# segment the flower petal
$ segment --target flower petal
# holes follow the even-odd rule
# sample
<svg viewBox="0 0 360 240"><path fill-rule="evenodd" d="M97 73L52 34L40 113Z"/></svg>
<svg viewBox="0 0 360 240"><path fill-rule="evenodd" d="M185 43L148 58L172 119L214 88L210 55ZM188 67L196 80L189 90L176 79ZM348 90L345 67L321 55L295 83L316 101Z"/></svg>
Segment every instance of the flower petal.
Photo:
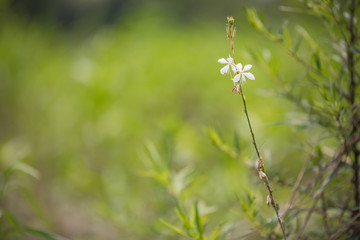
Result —
<svg viewBox="0 0 360 240"><path fill-rule="evenodd" d="M229 63L223 58L222 58L217 61L220 63L225 64Z"/></svg>
<svg viewBox="0 0 360 240"><path fill-rule="evenodd" d="M234 83L238 82L240 79L240 74L237 74L233 79Z"/></svg>
<svg viewBox="0 0 360 240"><path fill-rule="evenodd" d="M229 63L233 63L233 57L232 59L229 55L229 59L228 57L227 60Z"/></svg>
<svg viewBox="0 0 360 240"><path fill-rule="evenodd" d="M220 72L220 73L224 75L227 74L227 73L229 69L229 65L227 65L221 69Z"/></svg>
<svg viewBox="0 0 360 240"><path fill-rule="evenodd" d="M237 71L236 66L235 67L232 63L231 65L231 68L234 73L238 72Z"/></svg>
<svg viewBox="0 0 360 240"><path fill-rule="evenodd" d="M243 71L242 68L242 64L240 63L236 65L237 70L241 72Z"/></svg>
<svg viewBox="0 0 360 240"><path fill-rule="evenodd" d="M251 73L243 73L243 75L245 75L248 79L253 80L255 80L255 78L253 74Z"/></svg>
<svg viewBox="0 0 360 240"><path fill-rule="evenodd" d="M248 64L250 65L245 65L243 71L247 71L251 69L252 67L252 65Z"/></svg>
<svg viewBox="0 0 360 240"><path fill-rule="evenodd" d="M245 83L246 81L244 74L240 74L242 75L242 83Z"/></svg>

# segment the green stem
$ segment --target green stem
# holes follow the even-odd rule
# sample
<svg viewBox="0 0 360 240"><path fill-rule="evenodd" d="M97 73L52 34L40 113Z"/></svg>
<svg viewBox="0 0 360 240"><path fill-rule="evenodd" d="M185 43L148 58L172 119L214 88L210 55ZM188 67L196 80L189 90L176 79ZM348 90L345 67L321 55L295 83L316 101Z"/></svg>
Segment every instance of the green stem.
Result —
<svg viewBox="0 0 360 240"><path fill-rule="evenodd" d="M278 208L274 199L272 190L271 189L267 176L265 174L265 178L262 178L263 181L266 186L271 202L271 204L275 211L278 221L279 224L281 228L284 240L286 240L286 232L284 224L279 215ZM247 109L246 101L242 88L241 83L239 84L240 92L241 94L244 107L244 111L247 119L248 124L252 138L254 147L259 160L260 161L262 161L257 145L251 123L249 117ZM259 170L264 172L264 170L263 168Z"/></svg>
<svg viewBox="0 0 360 240"><path fill-rule="evenodd" d="M239 84L241 96L242 96L243 106L244 104L244 110L247 120L251 135L253 140L253 144L256 151L257 156L259 157L257 158L260 158L260 154L256 143L255 137L250 120L248 115L246 102L241 85L242 84Z"/></svg>

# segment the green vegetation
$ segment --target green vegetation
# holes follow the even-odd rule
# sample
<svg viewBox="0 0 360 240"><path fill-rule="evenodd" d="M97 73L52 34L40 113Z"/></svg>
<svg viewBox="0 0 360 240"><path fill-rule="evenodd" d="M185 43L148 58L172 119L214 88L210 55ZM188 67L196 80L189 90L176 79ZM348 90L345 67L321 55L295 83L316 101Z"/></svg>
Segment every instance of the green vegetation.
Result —
<svg viewBox="0 0 360 240"><path fill-rule="evenodd" d="M78 240L107 239L236 239L248 237L254 239L281 238L274 211L266 205L267 193L257 174L257 157L252 145L240 96L232 93L233 83L220 75L217 59L227 56L230 52L223 22L207 20L180 23L167 14L155 11L139 11L112 25L104 25L89 33L78 28L65 30L45 22L32 21L10 13L2 15L0 25L0 239L74 239ZM270 23L279 33L269 32L254 10L247 9L249 23L245 19L245 10L238 9L240 17L235 16L236 34L234 50L238 62L254 65L251 71L257 79L244 85L248 110L271 185L281 212L289 200L295 181L308 156L312 156L304 177L305 181L298 204L304 207L293 210L284 220L291 233L298 232L313 198L306 193L315 174L325 168L327 162L336 152L341 141L352 138L357 132L342 136L331 119L337 112L345 124L349 123L348 113L359 114L348 104L337 100L337 87L320 81L320 77L310 73L311 79L319 80L320 94L308 80L309 71L285 49L291 49L328 77L339 74L340 66L327 60L330 40L320 24L314 24L314 16L283 14L291 20L287 25L274 18ZM333 181L333 172L328 172L310 187L323 190L329 185L328 216L330 225L335 226L342 205L351 186L351 163L343 167ZM322 240L325 233L320 213L307 226L305 235ZM326 104L320 101L324 95L329 97ZM352 213L343 213L347 221ZM314 108L301 108L310 104L314 104ZM359 48L354 47L357 60Z"/></svg>

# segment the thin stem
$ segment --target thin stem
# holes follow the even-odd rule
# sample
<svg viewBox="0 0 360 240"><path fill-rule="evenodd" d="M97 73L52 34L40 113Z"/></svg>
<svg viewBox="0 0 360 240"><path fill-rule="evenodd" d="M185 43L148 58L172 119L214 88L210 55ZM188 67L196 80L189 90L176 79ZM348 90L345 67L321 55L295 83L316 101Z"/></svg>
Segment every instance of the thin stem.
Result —
<svg viewBox="0 0 360 240"><path fill-rule="evenodd" d="M312 157L312 152L307 159L300 172L298 175L296 182L294 185L291 196L289 202L285 205L283 213L282 212L281 217L283 220L291 208L293 203L295 199L296 194L299 187L302 179L305 173L307 166L309 163ZM275 230L275 232L277 232L279 231L279 227L278 226Z"/></svg>
<svg viewBox="0 0 360 240"><path fill-rule="evenodd" d="M359 231L360 224L359 219L360 207L359 180L359 152L356 148L356 146L354 146L354 150L353 151L354 155L354 159L353 168L354 174L353 179L354 189L355 207L353 211L352 216L358 216L358 218L355 218L354 232L353 233L354 236L360 234L360 229Z"/></svg>
<svg viewBox="0 0 360 240"><path fill-rule="evenodd" d="M339 238L339 236L340 236L348 230L352 225L356 226L355 223L357 219L358 218L360 217L360 213L358 213L358 214L352 217L347 223L342 225L340 229L330 238L330 240L334 240Z"/></svg>
<svg viewBox="0 0 360 240"><path fill-rule="evenodd" d="M303 232L304 231L307 224L310 219L311 216L315 209L317 203L319 199L319 196L315 199L314 200L312 208L309 211L302 226L301 227L296 237L295 238L296 240L300 239L301 236Z"/></svg>
<svg viewBox="0 0 360 240"><path fill-rule="evenodd" d="M323 221L326 237L327 238L329 238L330 234L329 223L328 225L327 217L328 219L327 212L327 208L326 203L325 194L323 191L321 194L321 201L322 213Z"/></svg>
<svg viewBox="0 0 360 240"><path fill-rule="evenodd" d="M255 138L255 137L250 120L248 115L246 101L241 85L242 84L239 84L240 88L240 92L241 94L244 107L244 111L247 119L248 124L252 138L254 147L256 151L256 153L259 159L260 157L260 155Z"/></svg>
<svg viewBox="0 0 360 240"><path fill-rule="evenodd" d="M356 1L352 0L350 6L350 20L348 29L350 34L350 40L347 51L348 53L348 69L350 77L350 87L349 91L350 97L349 102L351 108L355 102L356 89L355 72L355 58L352 47L355 45L356 40L355 23L355 19ZM356 143L352 145L351 150L353 154L354 158L353 167L352 165L353 173L353 179L354 193L355 207L351 216L355 216L359 215L360 209L360 205L359 182L359 152ZM356 134L358 127L357 123L358 121L355 110L352 115L352 134ZM353 235L356 235L360 233L358 226L360 224L355 224L353 228ZM359 219L355 219L356 223Z"/></svg>
<svg viewBox="0 0 360 240"><path fill-rule="evenodd" d="M266 187L268 192L268 196L270 197L271 204L275 211L279 224L281 228L284 239L285 240L287 239L286 234L285 226L281 218L280 219L278 208L276 203L274 199L273 193L270 186L268 179L264 171L263 165L263 161L260 155L255 138L255 137L249 117L247 110L246 100L242 89L241 82L239 85L243 103L244 107L244 111L246 116L250 132L252 137L253 143L256 153L258 157L258 171L262 171L260 172L264 174L264 177L261 177Z"/></svg>
<svg viewBox="0 0 360 240"><path fill-rule="evenodd" d="M352 104L355 102L355 90L356 86L355 79L354 60L354 57L353 50L351 49L354 45L356 40L355 29L355 11L356 7L355 0L352 0L351 3L350 10L351 14L349 26L350 38L350 42L348 46L348 65L350 77L350 100Z"/></svg>
<svg viewBox="0 0 360 240"><path fill-rule="evenodd" d="M341 210L341 212L338 218L340 223L341 221L342 223L343 216L344 218L345 213L348 209L349 204L351 196L350 192L349 194L346 195L345 198L344 204Z"/></svg>

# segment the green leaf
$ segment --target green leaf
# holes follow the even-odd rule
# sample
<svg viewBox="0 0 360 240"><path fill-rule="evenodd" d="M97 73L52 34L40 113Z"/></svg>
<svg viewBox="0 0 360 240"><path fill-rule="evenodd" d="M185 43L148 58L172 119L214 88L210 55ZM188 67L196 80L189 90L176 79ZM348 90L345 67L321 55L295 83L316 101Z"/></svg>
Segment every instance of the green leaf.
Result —
<svg viewBox="0 0 360 240"><path fill-rule="evenodd" d="M288 49L290 49L291 45L291 37L287 27L284 27L283 31L283 35L285 40L285 44Z"/></svg>
<svg viewBox="0 0 360 240"><path fill-rule="evenodd" d="M14 170L17 170L27 174L37 179L39 179L40 174L39 174L38 170L37 170L29 165L21 162L18 162L13 166Z"/></svg>
<svg viewBox="0 0 360 240"><path fill-rule="evenodd" d="M189 235L187 234L179 228L169 223L162 219L160 219L160 222L164 224L166 226L174 231L179 234L186 237L189 237Z"/></svg>
<svg viewBox="0 0 360 240"><path fill-rule="evenodd" d="M247 8L246 11L247 17L249 21L257 30L262 31L265 29L263 22L260 20L255 9L251 8Z"/></svg>
<svg viewBox="0 0 360 240"><path fill-rule="evenodd" d="M318 50L319 48L318 44L315 41L304 28L299 25L298 24L295 28L298 33L306 40L310 47L314 50Z"/></svg>
<svg viewBox="0 0 360 240"><path fill-rule="evenodd" d="M192 227L185 214L179 205L178 205L176 209L175 207L175 212L180 220L181 220L185 228L186 228L188 232L191 232Z"/></svg>
<svg viewBox="0 0 360 240"><path fill-rule="evenodd" d="M316 51L315 55L314 53L314 60L317 68L321 73L321 63L319 55L319 51Z"/></svg>
<svg viewBox="0 0 360 240"><path fill-rule="evenodd" d="M59 236L52 233L47 232L37 229L29 227L24 227L24 229L26 232L36 236L42 237L43 239L52 240L67 240L64 238Z"/></svg>
<svg viewBox="0 0 360 240"><path fill-rule="evenodd" d="M2 213L2 217L3 215L5 219L6 218L9 223L16 229L17 229L21 230L21 226L17 221L15 218L10 212L3 210Z"/></svg>
<svg viewBox="0 0 360 240"><path fill-rule="evenodd" d="M153 179L162 184L166 186L168 184L169 180L170 174L168 170L159 171L153 170L145 170L141 171L138 171L138 174L144 177L148 177Z"/></svg>
<svg viewBox="0 0 360 240"><path fill-rule="evenodd" d="M234 135L234 146L236 150L237 154L241 153L240 152L240 145L239 136L237 132L235 130Z"/></svg>
<svg viewBox="0 0 360 240"><path fill-rule="evenodd" d="M199 236L199 239L203 239L203 229L201 224L201 220L198 209L198 204L197 200L194 204L195 218L195 222Z"/></svg>
<svg viewBox="0 0 360 240"><path fill-rule="evenodd" d="M151 142L147 142L146 145L146 149L149 155L149 160L150 160L152 164L155 169L161 169L163 168L163 164L161 160L162 160L159 153L156 148L155 145Z"/></svg>
<svg viewBox="0 0 360 240"><path fill-rule="evenodd" d="M212 127L209 127L207 133L208 131L208 135L212 141L213 141L215 145L221 145L222 143L222 141L219 135L216 130Z"/></svg>
<svg viewBox="0 0 360 240"><path fill-rule="evenodd" d="M219 135L215 129L211 127L209 129L208 127L207 133L210 138L218 149L222 151L234 159L237 159L238 157L237 153L228 145L222 141Z"/></svg>
<svg viewBox="0 0 360 240"><path fill-rule="evenodd" d="M209 240L214 240L218 239L220 232L222 226L220 225L218 225L213 231L209 237Z"/></svg>
<svg viewBox="0 0 360 240"><path fill-rule="evenodd" d="M294 54L295 52L296 54L299 49L303 39L303 36L300 35L296 42L295 46L293 50Z"/></svg>
<svg viewBox="0 0 360 240"><path fill-rule="evenodd" d="M25 196L32 207L32 208L37 215L39 220L41 220L44 224L46 227L46 228L50 229L51 228L51 224L50 223L47 219L44 213L43 212L41 207L37 201L33 193L26 188L24 188L22 189Z"/></svg>

